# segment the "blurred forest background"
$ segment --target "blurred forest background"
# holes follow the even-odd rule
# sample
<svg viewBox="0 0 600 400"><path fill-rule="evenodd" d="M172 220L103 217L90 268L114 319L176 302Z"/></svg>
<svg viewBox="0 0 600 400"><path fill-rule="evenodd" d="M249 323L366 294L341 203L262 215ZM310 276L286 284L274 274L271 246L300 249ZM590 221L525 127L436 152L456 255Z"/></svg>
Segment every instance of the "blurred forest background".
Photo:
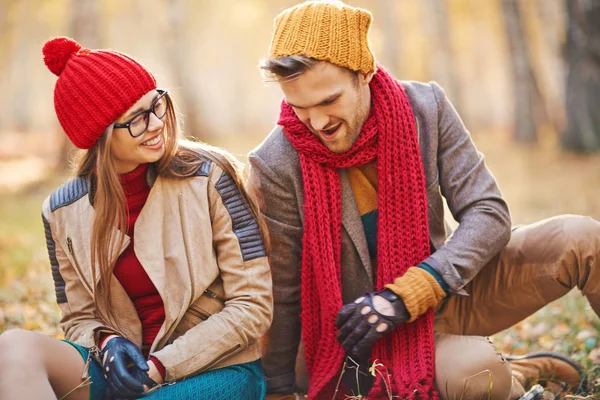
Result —
<svg viewBox="0 0 600 400"><path fill-rule="evenodd" d="M69 156L72 150L54 115L52 93L56 77L43 65L41 47L52 36L71 36L88 48L114 48L136 57L152 71L162 87L168 88L185 120L185 133L230 150L245 162L245 154L263 140L276 120L281 95L277 85L264 83L256 64L267 52L274 16L297 0L0 0L0 87L2 91L0 110L0 331L13 327L35 329L61 338L40 214L41 200L67 178ZM377 59L400 79L440 82L471 132L510 205L515 225L562 213L586 214L600 220L600 0L347 0L350 4L370 9L374 17L370 38ZM584 364L598 387L596 365L600 364L598 337L600 322L577 291L493 339L504 352L519 353L540 349L551 349L570 353Z"/></svg>

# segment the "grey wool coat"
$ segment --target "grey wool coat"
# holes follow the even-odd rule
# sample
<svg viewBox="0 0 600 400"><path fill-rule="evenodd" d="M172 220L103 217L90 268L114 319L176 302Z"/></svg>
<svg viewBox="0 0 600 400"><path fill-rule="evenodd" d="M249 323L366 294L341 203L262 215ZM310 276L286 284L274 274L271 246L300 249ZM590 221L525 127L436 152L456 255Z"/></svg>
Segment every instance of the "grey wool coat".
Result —
<svg viewBox="0 0 600 400"><path fill-rule="evenodd" d="M435 83L403 82L402 85L410 101L415 116L422 161L426 178L429 227L432 254L424 261L438 273L449 286L452 294L465 295L464 287L492 257L506 245L510 237L511 221L507 205L502 198L494 178L485 165L484 158L476 149L467 130L440 86ZM272 270L274 297L274 316L272 325L264 340L265 353L263 363L267 377L279 382L275 386L293 383L295 362L301 333L300 306L300 277L303 225L303 186L298 154L284 134L282 127L277 126L259 146L250 153L250 167L249 188L257 197L269 231L270 243L269 259ZM342 193L342 296L344 303L349 303L365 293L373 290L373 277L368 249L362 223L346 171L340 170ZM445 222L442 196L446 199L448 207L459 226L453 233Z"/></svg>

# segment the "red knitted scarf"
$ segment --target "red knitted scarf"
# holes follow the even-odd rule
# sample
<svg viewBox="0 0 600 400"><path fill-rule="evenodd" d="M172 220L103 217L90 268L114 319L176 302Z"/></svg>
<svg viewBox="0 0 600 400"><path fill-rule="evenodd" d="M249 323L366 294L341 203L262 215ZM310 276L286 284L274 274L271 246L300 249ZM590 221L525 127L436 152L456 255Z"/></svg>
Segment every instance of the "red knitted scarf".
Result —
<svg viewBox="0 0 600 400"><path fill-rule="evenodd" d="M344 357L344 351L337 341L335 319L342 306L341 269L341 187L338 169L363 165L377 158L378 174L378 248L376 289L382 289L384 285L403 275L408 268L422 262L429 254L428 216L424 174L421 161L414 116L408 99L399 82L378 65L378 70L370 84L372 99L372 111L363 126L357 140L347 152L338 154L329 151L296 116L292 108L283 101L279 121L292 145L298 151L304 185L304 226L301 281L302 327L308 372L310 376L309 398L332 399ZM433 315L431 310L412 323L403 325L376 343L372 356L384 365L390 374L391 394L404 399L438 399L433 385L434 369ZM387 398L387 390L379 378L368 397L372 399Z"/></svg>

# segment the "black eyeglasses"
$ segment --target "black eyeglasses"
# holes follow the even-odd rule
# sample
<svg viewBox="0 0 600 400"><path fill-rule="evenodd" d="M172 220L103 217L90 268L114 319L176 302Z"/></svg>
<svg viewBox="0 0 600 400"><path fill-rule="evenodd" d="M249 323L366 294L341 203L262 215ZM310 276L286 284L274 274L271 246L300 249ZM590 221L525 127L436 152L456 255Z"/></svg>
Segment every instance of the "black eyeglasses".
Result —
<svg viewBox="0 0 600 400"><path fill-rule="evenodd" d="M165 90L157 89L159 96L156 98L148 109L142 111L125 123L118 124L114 123L114 128L127 128L131 136L135 138L138 137L147 131L149 125L150 113L153 113L157 118L162 120L166 114L169 100L168 92Z"/></svg>

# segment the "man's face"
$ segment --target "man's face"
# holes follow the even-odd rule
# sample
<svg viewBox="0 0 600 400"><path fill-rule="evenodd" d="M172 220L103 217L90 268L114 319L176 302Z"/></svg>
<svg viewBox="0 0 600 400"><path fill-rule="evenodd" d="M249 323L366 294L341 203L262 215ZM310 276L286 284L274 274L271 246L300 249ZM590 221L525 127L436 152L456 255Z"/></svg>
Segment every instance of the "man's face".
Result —
<svg viewBox="0 0 600 400"><path fill-rule="evenodd" d="M328 62L320 62L303 73L297 78L290 81L280 81L280 85L285 96L285 100L294 110L297 116L322 143L331 151L335 153L343 153L350 149L359 136L361 128L369 113L371 100L369 84L373 74L365 75L361 74L355 75L345 69Z"/></svg>

